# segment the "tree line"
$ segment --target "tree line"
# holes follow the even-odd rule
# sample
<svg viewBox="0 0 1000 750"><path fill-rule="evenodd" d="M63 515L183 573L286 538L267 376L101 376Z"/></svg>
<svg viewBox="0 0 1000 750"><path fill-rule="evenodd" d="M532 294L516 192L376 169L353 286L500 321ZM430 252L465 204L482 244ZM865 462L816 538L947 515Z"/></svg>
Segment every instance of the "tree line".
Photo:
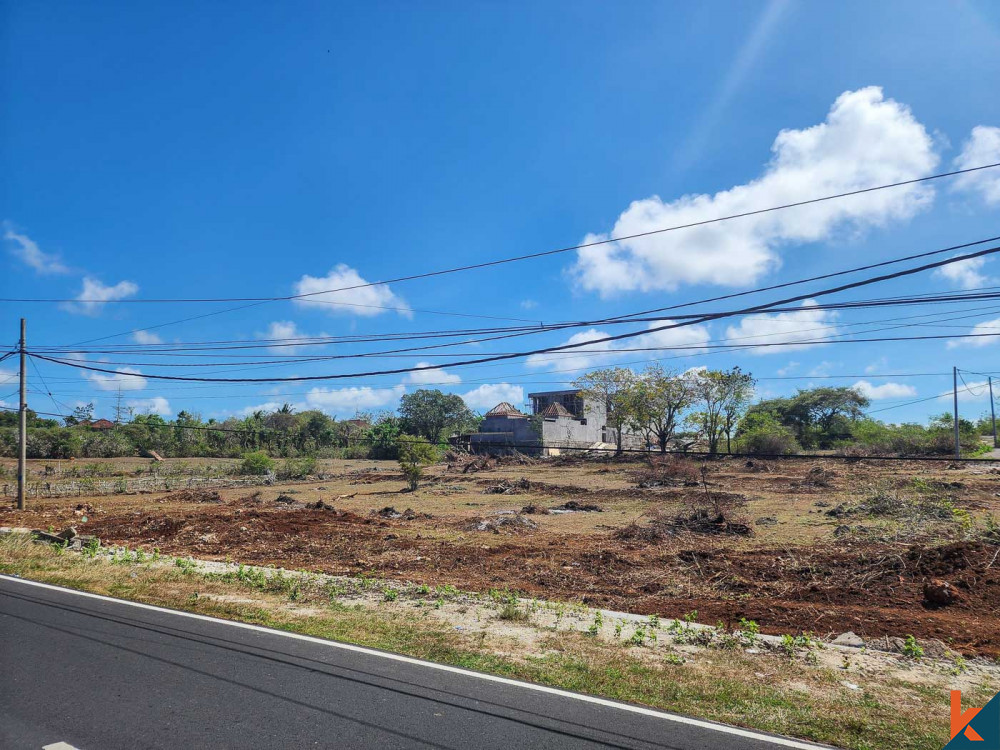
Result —
<svg viewBox="0 0 1000 750"><path fill-rule="evenodd" d="M829 387L803 389L791 396L754 401L756 383L752 375L736 367L725 370L698 369L679 372L654 364L639 372L619 366L592 371L574 382L584 398L607 404L607 426L613 430L619 452L626 434L636 435L651 451L704 450L710 453L743 453L781 455L818 450L864 455L947 455L953 451L953 422L950 413L935 417L927 424L889 424L865 416L870 400L855 388ZM398 459L400 438L419 438L433 444L444 444L452 434L475 431L482 417L472 412L459 396L428 388L404 394L397 412L359 413L353 419L339 420L316 410L296 412L288 403L274 411L256 410L244 416L215 421L184 410L171 420L155 414L125 415L110 429L93 429L93 405L79 407L61 421L43 418L29 410L27 445L28 458L111 457L142 455L154 451L164 457L239 457L258 450L277 457L324 457ZM979 438L991 431L989 418L959 421L962 450L971 455L989 448ZM17 413L0 411L0 456L17 456Z"/></svg>

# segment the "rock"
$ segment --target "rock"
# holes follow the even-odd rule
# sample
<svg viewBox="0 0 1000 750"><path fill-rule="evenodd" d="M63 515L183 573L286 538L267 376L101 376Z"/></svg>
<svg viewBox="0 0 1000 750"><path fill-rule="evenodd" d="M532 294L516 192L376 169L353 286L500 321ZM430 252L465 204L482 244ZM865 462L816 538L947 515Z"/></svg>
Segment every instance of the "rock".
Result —
<svg viewBox="0 0 1000 750"><path fill-rule="evenodd" d="M840 635L832 641L833 645L861 648L865 646L865 641L851 630Z"/></svg>
<svg viewBox="0 0 1000 750"><path fill-rule="evenodd" d="M924 599L924 604L931 607L944 607L949 606L957 602L960 598L954 588L946 581L938 579L934 579L924 585L923 591Z"/></svg>
<svg viewBox="0 0 1000 750"><path fill-rule="evenodd" d="M69 527L55 535L59 538L65 541L69 541L78 536L77 528L73 527Z"/></svg>
<svg viewBox="0 0 1000 750"><path fill-rule="evenodd" d="M924 651L924 656L934 659L954 659L958 654L941 641L937 639L932 639L928 640L921 640L920 644Z"/></svg>
<svg viewBox="0 0 1000 750"><path fill-rule="evenodd" d="M755 524L759 526L776 526L778 522L776 517L772 516L759 517L761 518L756 519Z"/></svg>
<svg viewBox="0 0 1000 750"><path fill-rule="evenodd" d="M847 535L851 534L851 527L847 525L839 525L834 529L833 533L835 537L840 538Z"/></svg>

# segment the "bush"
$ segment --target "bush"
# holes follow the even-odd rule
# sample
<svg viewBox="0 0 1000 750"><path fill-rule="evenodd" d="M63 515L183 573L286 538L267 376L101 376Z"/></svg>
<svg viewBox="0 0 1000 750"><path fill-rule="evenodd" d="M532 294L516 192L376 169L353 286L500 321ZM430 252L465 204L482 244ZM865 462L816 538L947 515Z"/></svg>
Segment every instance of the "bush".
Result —
<svg viewBox="0 0 1000 750"><path fill-rule="evenodd" d="M295 459L286 459L281 468L277 473L277 477L281 479L303 479L315 473L317 462L315 457L308 456Z"/></svg>
<svg viewBox="0 0 1000 750"><path fill-rule="evenodd" d="M800 446L792 430L779 422L771 414L765 413L750 414L741 424L741 429L738 434L739 446L743 452L760 455L787 455L799 452Z"/></svg>
<svg viewBox="0 0 1000 750"><path fill-rule="evenodd" d="M364 448L369 457L373 459L384 459L393 460L399 458L399 450L398 441L402 433L400 427L398 418L391 417L378 421L367 432L365 444L356 446L360 448Z"/></svg>
<svg viewBox="0 0 1000 750"><path fill-rule="evenodd" d="M788 455L798 453L800 447L791 430L779 425L771 429L759 429L746 434L742 439L743 452L761 455Z"/></svg>
<svg viewBox="0 0 1000 750"><path fill-rule="evenodd" d="M399 458L399 463L411 491L416 490L420 479L423 475L423 467L436 461L438 457L438 449L425 438L411 436L403 434L397 439L397 446Z"/></svg>
<svg viewBox="0 0 1000 750"><path fill-rule="evenodd" d="M243 454L241 463L239 473L247 475L265 475L274 471L275 463L264 451L256 451Z"/></svg>

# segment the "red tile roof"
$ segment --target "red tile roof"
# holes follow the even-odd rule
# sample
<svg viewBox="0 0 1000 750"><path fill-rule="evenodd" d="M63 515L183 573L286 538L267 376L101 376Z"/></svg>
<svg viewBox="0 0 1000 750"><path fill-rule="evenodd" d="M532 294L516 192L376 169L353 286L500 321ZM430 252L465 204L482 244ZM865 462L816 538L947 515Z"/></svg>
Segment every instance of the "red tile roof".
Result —
<svg viewBox="0 0 1000 750"><path fill-rule="evenodd" d="M565 406L558 402L553 402L542 412L542 416L550 418L559 417L574 417L573 413L568 410Z"/></svg>
<svg viewBox="0 0 1000 750"><path fill-rule="evenodd" d="M501 402L483 416L488 417L496 417L500 416L505 417L521 417L526 416L521 412L508 402Z"/></svg>

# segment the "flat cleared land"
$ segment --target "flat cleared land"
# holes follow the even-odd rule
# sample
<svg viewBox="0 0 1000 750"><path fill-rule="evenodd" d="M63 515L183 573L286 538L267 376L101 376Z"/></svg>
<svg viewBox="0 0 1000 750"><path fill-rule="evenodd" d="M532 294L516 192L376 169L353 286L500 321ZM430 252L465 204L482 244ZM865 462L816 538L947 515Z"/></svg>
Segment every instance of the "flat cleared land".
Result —
<svg viewBox="0 0 1000 750"><path fill-rule="evenodd" d="M967 655L1000 655L1000 538L989 517L1000 517L1000 469L992 465L933 462L805 460L757 461L726 459L705 464L672 462L670 467L651 470L646 463L557 459L521 463L512 459L469 469L463 460L432 467L419 490L408 493L393 462L320 461L322 479L216 489L202 495L187 489L189 475L224 486L234 463L215 459L172 460L156 465L141 459L87 462L31 462L32 484L44 495L72 485L80 495L31 498L27 513L0 508L0 525L59 529L71 525L105 543L165 553L354 576L363 575L477 591L510 590L530 597L581 602L596 607L674 617L697 611L697 621L735 623L742 617L759 622L763 633L838 633L851 630L868 639L886 635L936 639ZM173 492L88 495L74 474L88 473L127 482L150 471L169 476ZM691 531L668 522L712 501L726 506L730 519L750 527L749 537L711 524ZM947 581L958 599L938 608L925 602L925 583ZM539 512L572 502L601 507L601 512ZM503 481L514 485L514 494L487 493ZM518 521L489 531L498 519ZM12 463L4 461L10 487ZM513 515L530 505L535 512Z"/></svg>

